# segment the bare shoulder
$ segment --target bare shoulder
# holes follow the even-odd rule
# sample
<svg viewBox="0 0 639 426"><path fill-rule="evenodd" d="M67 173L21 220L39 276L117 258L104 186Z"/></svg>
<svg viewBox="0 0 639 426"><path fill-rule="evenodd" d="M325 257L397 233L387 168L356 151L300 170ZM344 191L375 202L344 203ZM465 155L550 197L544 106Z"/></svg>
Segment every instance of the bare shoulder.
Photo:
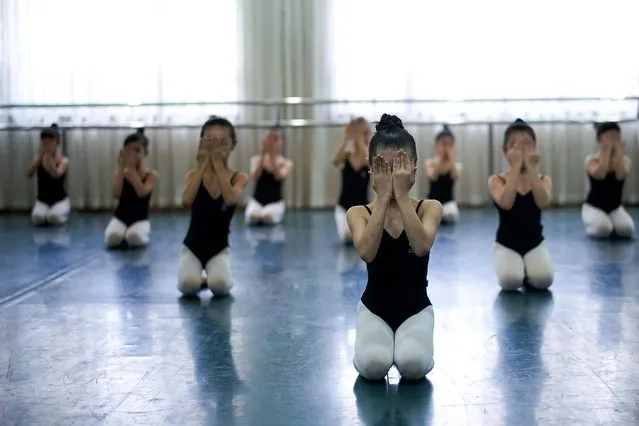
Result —
<svg viewBox="0 0 639 426"><path fill-rule="evenodd" d="M488 182L489 187L491 187L499 185L503 185L505 182L505 176L502 174L494 174L489 177Z"/></svg>
<svg viewBox="0 0 639 426"><path fill-rule="evenodd" d="M429 199L424 199L419 207L418 215L422 218L429 217L437 217L441 218L443 211L443 207L440 201ZM419 201L415 201L419 204Z"/></svg>
<svg viewBox="0 0 639 426"><path fill-rule="evenodd" d="M624 155L623 159L626 166L629 167L631 165L632 161L631 157L627 155Z"/></svg>
<svg viewBox="0 0 639 426"><path fill-rule="evenodd" d="M249 179L247 173L244 172L230 171L231 175L231 183L236 184L247 184Z"/></svg>
<svg viewBox="0 0 639 426"><path fill-rule="evenodd" d="M347 212L346 213L347 219L351 218L355 219L356 218L367 218L368 216L368 210L365 208L370 206L354 206L350 208L349 208Z"/></svg>

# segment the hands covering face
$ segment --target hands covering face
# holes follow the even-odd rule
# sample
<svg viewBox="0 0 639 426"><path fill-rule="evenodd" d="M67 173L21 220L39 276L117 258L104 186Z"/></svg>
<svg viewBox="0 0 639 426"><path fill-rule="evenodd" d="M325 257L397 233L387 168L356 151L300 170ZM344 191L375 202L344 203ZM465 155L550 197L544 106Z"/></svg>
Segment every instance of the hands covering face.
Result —
<svg viewBox="0 0 639 426"><path fill-rule="evenodd" d="M394 158L392 164L386 161L380 153L373 158L373 164L371 165L372 183L373 188L379 197L385 200L389 200L392 198L400 198L407 195L414 183L414 178L415 168L412 166L410 158L406 151L400 149Z"/></svg>

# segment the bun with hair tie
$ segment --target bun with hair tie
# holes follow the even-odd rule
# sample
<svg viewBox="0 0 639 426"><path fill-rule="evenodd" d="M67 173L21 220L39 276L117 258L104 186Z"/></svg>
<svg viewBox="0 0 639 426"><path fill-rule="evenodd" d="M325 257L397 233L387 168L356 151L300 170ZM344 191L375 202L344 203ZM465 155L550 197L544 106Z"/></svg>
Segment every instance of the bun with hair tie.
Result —
<svg viewBox="0 0 639 426"><path fill-rule="evenodd" d="M450 132L451 131L448 125L449 124L443 124L442 129L442 131L446 132Z"/></svg>
<svg viewBox="0 0 639 426"><path fill-rule="evenodd" d="M52 123L50 127L54 129L57 129L58 127L59 126L55 123Z"/></svg>
<svg viewBox="0 0 639 426"><path fill-rule="evenodd" d="M139 128L136 130L136 134L143 135L144 135L144 128Z"/></svg>
<svg viewBox="0 0 639 426"><path fill-rule="evenodd" d="M400 118L394 115L387 114L383 114L380 120L376 125L376 131L378 132L387 131L385 132L396 131L402 129L404 129L403 124Z"/></svg>
<svg viewBox="0 0 639 426"><path fill-rule="evenodd" d="M525 124L527 123L522 119L520 118L517 118L514 122L514 123Z"/></svg>
<svg viewBox="0 0 639 426"><path fill-rule="evenodd" d="M218 118L218 116L216 115L210 115L208 119L209 120L213 120Z"/></svg>

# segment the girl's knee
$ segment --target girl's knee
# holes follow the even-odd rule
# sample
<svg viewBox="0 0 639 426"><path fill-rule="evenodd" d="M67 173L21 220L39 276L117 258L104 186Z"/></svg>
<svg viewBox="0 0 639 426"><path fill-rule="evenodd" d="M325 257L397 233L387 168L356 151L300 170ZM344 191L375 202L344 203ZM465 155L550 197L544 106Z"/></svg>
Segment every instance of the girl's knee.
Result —
<svg viewBox="0 0 639 426"><path fill-rule="evenodd" d="M223 297L228 295L233 286L233 284L231 280L227 278L223 277L207 277L207 285L209 289L210 289L214 296L219 297Z"/></svg>
<svg viewBox="0 0 639 426"><path fill-rule="evenodd" d="M527 277L527 281L529 285L535 289L540 290L546 290L552 285L553 281L553 276L552 272L539 272L535 273L530 273Z"/></svg>
<svg viewBox="0 0 639 426"><path fill-rule="evenodd" d="M523 285L523 281L525 277L524 271L519 272L515 271L503 271L498 273L498 278L500 287L505 291L515 291Z"/></svg>
<svg viewBox="0 0 639 426"><path fill-rule="evenodd" d="M619 224L615 227L614 231L617 236L622 238L626 238L630 239L634 237L634 223L630 222L627 223Z"/></svg>
<svg viewBox="0 0 639 426"><path fill-rule="evenodd" d="M188 296L193 296L200 292L202 288L202 279L201 275L191 274L185 274L179 278L178 283L178 289L183 295Z"/></svg>
<svg viewBox="0 0 639 426"><path fill-rule="evenodd" d="M361 377L372 381L384 379L388 373L393 363L393 355L391 351L381 345L369 346L371 347L361 348L356 350L353 362L355 368Z"/></svg>
<svg viewBox="0 0 639 426"><path fill-rule="evenodd" d="M132 247L145 247L148 243L148 236L136 231L128 230L125 235L126 240L128 245Z"/></svg>
<svg viewBox="0 0 639 426"><path fill-rule="evenodd" d="M600 222L592 224L586 226L586 233L590 236L594 238L606 238L610 236L613 231L613 227L611 223L607 222Z"/></svg>
<svg viewBox="0 0 639 426"><path fill-rule="evenodd" d="M38 212L34 212L31 216L32 223L37 226L38 226L42 225L46 223L46 215Z"/></svg>
<svg viewBox="0 0 639 426"><path fill-rule="evenodd" d="M404 343L401 351L397 351L395 355L395 364L399 372L403 379L412 380L420 380L426 376L431 371L434 366L433 356L425 353L425 348L415 343Z"/></svg>
<svg viewBox="0 0 639 426"><path fill-rule="evenodd" d="M122 243L124 240L124 236L122 233L116 232L107 232L105 235L105 244L107 248L112 248L119 247Z"/></svg>

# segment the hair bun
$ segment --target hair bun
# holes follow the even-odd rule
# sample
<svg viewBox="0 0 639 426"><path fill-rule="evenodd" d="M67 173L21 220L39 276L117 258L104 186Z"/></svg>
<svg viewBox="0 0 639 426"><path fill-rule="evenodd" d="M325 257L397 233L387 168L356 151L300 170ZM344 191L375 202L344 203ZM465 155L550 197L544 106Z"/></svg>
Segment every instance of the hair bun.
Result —
<svg viewBox="0 0 639 426"><path fill-rule="evenodd" d="M213 120L218 118L218 116L216 115L210 115L208 119L209 120Z"/></svg>
<svg viewBox="0 0 639 426"><path fill-rule="evenodd" d="M57 129L58 127L59 126L55 123L52 123L50 127L53 129Z"/></svg>
<svg viewBox="0 0 639 426"><path fill-rule="evenodd" d="M400 118L395 115L383 114L379 121L376 125L376 132L387 131L396 131L400 129L404 129L403 124Z"/></svg>
<svg viewBox="0 0 639 426"><path fill-rule="evenodd" d="M523 119L519 118L518 118L513 122L515 123L522 124L526 124L526 123Z"/></svg>
<svg viewBox="0 0 639 426"><path fill-rule="evenodd" d="M443 132L451 132L450 128L448 124L443 124L442 129Z"/></svg>
<svg viewBox="0 0 639 426"><path fill-rule="evenodd" d="M136 130L136 134L143 135L144 135L144 133L145 129L143 128L139 128Z"/></svg>

